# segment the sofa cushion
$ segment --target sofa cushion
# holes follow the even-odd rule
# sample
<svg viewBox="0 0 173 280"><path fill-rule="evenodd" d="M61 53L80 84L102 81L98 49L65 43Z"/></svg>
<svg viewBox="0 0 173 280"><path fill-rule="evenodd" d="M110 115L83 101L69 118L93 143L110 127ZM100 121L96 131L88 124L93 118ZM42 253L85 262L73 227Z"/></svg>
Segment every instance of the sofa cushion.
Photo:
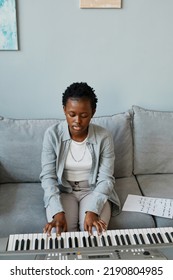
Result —
<svg viewBox="0 0 173 280"><path fill-rule="evenodd" d="M116 216L110 218L109 229L123 229L142 228L148 228L155 227L155 222L152 216L143 213L126 211L122 211L121 213ZM142 195L136 180L134 176L130 176L132 177L124 178L120 178L116 180L116 184L115 188L120 200L122 207L128 195L128 194L141 195Z"/></svg>
<svg viewBox="0 0 173 280"><path fill-rule="evenodd" d="M0 183L17 182L39 182L39 177L41 170L41 155L43 136L46 129L58 120L23 120L2 118L0 120Z"/></svg>
<svg viewBox="0 0 173 280"><path fill-rule="evenodd" d="M123 113L121 113L110 116L96 117L92 119L92 122L104 127L112 133L115 147L115 157L116 155L115 164L115 177L127 177L132 175L133 167L133 145L132 140L131 119L130 114L127 112Z"/></svg>
<svg viewBox="0 0 173 280"><path fill-rule="evenodd" d="M0 217L1 215L0 222L0 237L7 237L11 234L34 233L39 233L43 232L43 228L46 223L46 218L45 211L43 203L43 190L40 185L40 183L15 183L10 184L6 183L7 184L0 184Z"/></svg>
<svg viewBox="0 0 173 280"><path fill-rule="evenodd" d="M152 174L150 175L138 175L137 178L139 184L143 195L150 197L163 198L173 199L173 174ZM173 219L164 218L155 216L154 217L157 227L164 227L173 226Z"/></svg>
<svg viewBox="0 0 173 280"><path fill-rule="evenodd" d="M173 112L166 112L161 111L149 110L136 106L133 106L133 116L134 150L134 174L144 174L167 173L173 173Z"/></svg>

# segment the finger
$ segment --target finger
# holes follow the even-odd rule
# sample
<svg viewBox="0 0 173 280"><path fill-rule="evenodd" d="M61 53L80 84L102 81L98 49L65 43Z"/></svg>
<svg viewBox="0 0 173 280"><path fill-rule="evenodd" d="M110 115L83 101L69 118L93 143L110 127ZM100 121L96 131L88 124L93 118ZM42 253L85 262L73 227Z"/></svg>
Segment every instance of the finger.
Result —
<svg viewBox="0 0 173 280"><path fill-rule="evenodd" d="M50 224L49 223L47 230L47 235L50 236L51 236L52 225Z"/></svg>
<svg viewBox="0 0 173 280"><path fill-rule="evenodd" d="M84 231L88 231L88 227L85 221L84 223Z"/></svg>
<svg viewBox="0 0 173 280"><path fill-rule="evenodd" d="M97 221L98 222L94 222L93 224L95 227L97 231L97 232L99 236L102 232L102 228L99 222Z"/></svg>
<svg viewBox="0 0 173 280"><path fill-rule="evenodd" d="M92 226L88 226L88 231L89 235L90 235L94 234L92 232Z"/></svg>
<svg viewBox="0 0 173 280"><path fill-rule="evenodd" d="M56 226L56 234L57 236L61 236L62 228L60 226Z"/></svg>
<svg viewBox="0 0 173 280"><path fill-rule="evenodd" d="M99 223L100 221L103 225L107 226L106 222L101 219L99 219Z"/></svg>
<svg viewBox="0 0 173 280"><path fill-rule="evenodd" d="M107 230L107 225L104 221L100 220L97 222L99 223L101 227L104 231Z"/></svg>
<svg viewBox="0 0 173 280"><path fill-rule="evenodd" d="M48 227L49 227L49 223L47 223L43 229L43 232L46 233L47 233Z"/></svg>

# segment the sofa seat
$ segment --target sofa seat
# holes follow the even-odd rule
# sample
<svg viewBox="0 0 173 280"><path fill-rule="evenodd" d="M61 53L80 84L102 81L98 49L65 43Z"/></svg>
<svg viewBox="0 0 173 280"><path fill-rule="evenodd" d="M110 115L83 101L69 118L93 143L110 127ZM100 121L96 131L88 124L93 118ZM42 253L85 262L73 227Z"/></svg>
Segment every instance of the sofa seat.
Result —
<svg viewBox="0 0 173 280"><path fill-rule="evenodd" d="M8 183L4 184L0 184L0 225L1 237L6 237L11 234L32 233L38 233L43 231L43 226L46 222L45 211L42 198L43 196L43 190L40 183Z"/></svg>
<svg viewBox="0 0 173 280"><path fill-rule="evenodd" d="M139 184L141 189L142 194L145 196L151 197L172 199L173 197L173 174L152 174L150 175L138 175L137 178ZM155 216L154 218L156 223L157 228L158 227L166 227L173 226L173 219L164 218Z"/></svg>
<svg viewBox="0 0 173 280"><path fill-rule="evenodd" d="M109 225L109 229L123 229L142 228L155 227L155 222L152 216L146 214L135 212L121 211L121 213L116 216L111 218ZM131 177L121 178L117 178L116 181L116 190L120 200L122 207L128 195L129 194L138 195L142 195L142 194L137 183L135 176L132 175Z"/></svg>
<svg viewBox="0 0 173 280"><path fill-rule="evenodd" d="M40 183L8 183L4 184L0 184L0 210L1 216L0 223L1 233L1 237L5 237L11 234L33 233L37 233L42 232L43 226L46 222L46 218L45 211L42 198L43 196L43 190ZM144 228L149 227L155 227L155 223L153 217L142 213L122 211L120 214L111 218L110 223L108 229ZM134 176L124 178L120 178L116 179L116 190L119 196L122 206L126 198L129 193L139 195L141 195L138 185ZM8 192L4 191L8 188Z"/></svg>

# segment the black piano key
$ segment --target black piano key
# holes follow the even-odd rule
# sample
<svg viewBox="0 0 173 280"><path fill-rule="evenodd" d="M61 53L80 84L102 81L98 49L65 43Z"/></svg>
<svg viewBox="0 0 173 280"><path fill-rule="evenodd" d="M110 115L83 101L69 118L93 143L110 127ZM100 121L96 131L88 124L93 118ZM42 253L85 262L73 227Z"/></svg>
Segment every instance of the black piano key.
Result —
<svg viewBox="0 0 173 280"><path fill-rule="evenodd" d="M21 243L20 250L23 251L24 249L25 242L23 238L21 241Z"/></svg>
<svg viewBox="0 0 173 280"><path fill-rule="evenodd" d="M95 247L98 247L97 237L95 236L93 236L93 242Z"/></svg>
<svg viewBox="0 0 173 280"><path fill-rule="evenodd" d="M63 237L61 237L60 242L61 249L62 248L64 248L64 241Z"/></svg>
<svg viewBox="0 0 173 280"><path fill-rule="evenodd" d="M140 232L139 237L141 241L143 245L144 243L145 245L145 241L142 234Z"/></svg>
<svg viewBox="0 0 173 280"><path fill-rule="evenodd" d="M126 245L126 243L123 235L121 233L120 237L122 244L122 245Z"/></svg>
<svg viewBox="0 0 173 280"><path fill-rule="evenodd" d="M173 232L170 233L173 238Z"/></svg>
<svg viewBox="0 0 173 280"><path fill-rule="evenodd" d="M16 240L15 245L15 251L17 251L19 247L19 240Z"/></svg>
<svg viewBox="0 0 173 280"><path fill-rule="evenodd" d="M157 235L161 243L164 243L164 241L161 234L159 233L157 233Z"/></svg>
<svg viewBox="0 0 173 280"><path fill-rule="evenodd" d="M112 246L112 243L110 235L107 235L107 239L109 247L110 246Z"/></svg>
<svg viewBox="0 0 173 280"><path fill-rule="evenodd" d="M45 247L45 241L43 237L41 240L41 249L43 250Z"/></svg>
<svg viewBox="0 0 173 280"><path fill-rule="evenodd" d="M76 237L74 238L75 248L78 248L79 247L78 238Z"/></svg>
<svg viewBox="0 0 173 280"><path fill-rule="evenodd" d="M159 241L155 233L152 233L152 236L156 244L160 242Z"/></svg>
<svg viewBox="0 0 173 280"><path fill-rule="evenodd" d="M53 239L51 237L49 240L49 249L53 249Z"/></svg>
<svg viewBox="0 0 173 280"><path fill-rule="evenodd" d="M136 234L133 234L133 235L135 242L136 245L139 245L140 243Z"/></svg>
<svg viewBox="0 0 173 280"><path fill-rule="evenodd" d="M106 246L106 243L105 238L102 234L101 239L101 241L103 246Z"/></svg>
<svg viewBox="0 0 173 280"><path fill-rule="evenodd" d="M69 236L68 241L69 248L72 248L72 238L70 237Z"/></svg>
<svg viewBox="0 0 173 280"><path fill-rule="evenodd" d="M38 239L35 239L35 244L34 249L37 250L38 250L38 246L39 242Z"/></svg>
<svg viewBox="0 0 173 280"><path fill-rule="evenodd" d="M86 239L85 236L82 237L83 247L87 247Z"/></svg>
<svg viewBox="0 0 173 280"><path fill-rule="evenodd" d="M151 233L147 233L148 241L149 239L150 244L153 244L154 243L150 234Z"/></svg>
<svg viewBox="0 0 173 280"><path fill-rule="evenodd" d="M170 237L168 232L165 232L165 235L169 243L173 242L172 241Z"/></svg>
<svg viewBox="0 0 173 280"><path fill-rule="evenodd" d="M27 239L26 246L26 250L30 250L30 239Z"/></svg>
<svg viewBox="0 0 173 280"><path fill-rule="evenodd" d="M131 242L128 234L126 234L125 237L128 245L131 245Z"/></svg>
<svg viewBox="0 0 173 280"><path fill-rule="evenodd" d="M55 247L57 250L59 246L58 245L58 238L56 236L55 241Z"/></svg>
<svg viewBox="0 0 173 280"><path fill-rule="evenodd" d="M115 235L115 240L117 244L117 245L121 245L118 235Z"/></svg>
<svg viewBox="0 0 173 280"><path fill-rule="evenodd" d="M91 236L88 236L88 241L89 247L92 247L92 243Z"/></svg>

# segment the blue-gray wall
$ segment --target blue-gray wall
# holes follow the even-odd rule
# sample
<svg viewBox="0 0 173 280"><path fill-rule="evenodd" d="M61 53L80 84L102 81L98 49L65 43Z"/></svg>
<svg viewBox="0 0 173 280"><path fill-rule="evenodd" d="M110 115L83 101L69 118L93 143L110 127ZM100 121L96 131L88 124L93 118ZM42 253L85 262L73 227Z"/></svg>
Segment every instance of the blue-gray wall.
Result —
<svg viewBox="0 0 173 280"><path fill-rule="evenodd" d="M18 31L20 47L20 51L0 51L0 114L7 117L24 118L64 117L61 104L61 94L68 85L75 81L85 81L94 87L99 100L97 115L104 115L122 112L127 110L134 104L149 108L165 110L173 110L173 0L123 0L123 9L79 9L79 0L17 0L18 18Z"/></svg>

